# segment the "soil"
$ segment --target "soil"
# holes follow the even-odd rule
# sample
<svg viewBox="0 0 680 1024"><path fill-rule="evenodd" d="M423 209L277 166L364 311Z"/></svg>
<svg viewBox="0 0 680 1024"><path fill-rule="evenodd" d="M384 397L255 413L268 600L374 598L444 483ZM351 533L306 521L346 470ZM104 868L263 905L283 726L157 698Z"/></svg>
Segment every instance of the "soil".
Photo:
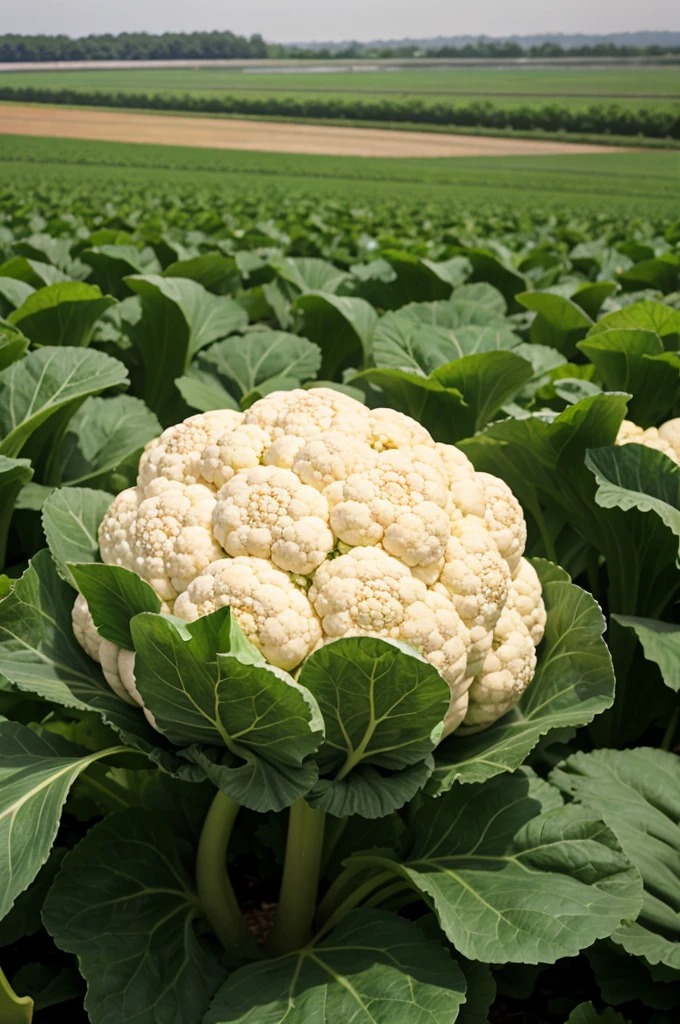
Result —
<svg viewBox="0 0 680 1024"><path fill-rule="evenodd" d="M16 105L0 105L0 134L12 134L135 143L149 143L222 149L249 150L286 153L380 157L434 157L586 154L612 152L611 147L589 144L448 134L242 120L138 114L126 112Z"/></svg>

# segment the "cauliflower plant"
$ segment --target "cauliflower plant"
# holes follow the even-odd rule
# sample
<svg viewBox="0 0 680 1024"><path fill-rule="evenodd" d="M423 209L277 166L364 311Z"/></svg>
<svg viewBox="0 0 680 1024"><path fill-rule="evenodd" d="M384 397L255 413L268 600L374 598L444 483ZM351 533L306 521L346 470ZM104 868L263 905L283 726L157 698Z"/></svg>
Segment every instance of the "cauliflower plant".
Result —
<svg viewBox="0 0 680 1024"><path fill-rule="evenodd" d="M633 443L656 449L665 454L677 464L680 465L680 417L668 421L658 428L652 427L644 429L628 420L623 420L616 438L616 443L620 445Z"/></svg>
<svg viewBox="0 0 680 1024"><path fill-rule="evenodd" d="M444 732L485 728L515 705L532 679L546 620L540 584L534 569L523 557L527 529L519 503L503 480L476 471L465 455L453 446L437 443L419 423L391 409L369 409L341 392L317 388L272 393L243 412L217 411L190 417L148 444L140 460L137 486L118 494L100 525L99 538L102 560L131 570L150 583L164 603L163 610L189 622L228 604L247 637L270 663L292 673L316 648L339 637L373 635L410 644L435 667L451 688L451 703ZM143 705L134 681L134 653L120 650L99 636L81 596L73 608L74 634L87 653L100 663L112 688L126 701Z"/></svg>

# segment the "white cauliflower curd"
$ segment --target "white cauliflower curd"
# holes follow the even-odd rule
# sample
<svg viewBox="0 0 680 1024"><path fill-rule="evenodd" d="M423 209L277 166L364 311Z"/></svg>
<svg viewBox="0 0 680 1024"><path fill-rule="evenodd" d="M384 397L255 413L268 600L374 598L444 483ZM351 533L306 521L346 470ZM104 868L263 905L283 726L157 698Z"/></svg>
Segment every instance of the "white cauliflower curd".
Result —
<svg viewBox="0 0 680 1024"><path fill-rule="evenodd" d="M140 460L138 484L116 496L99 529L102 561L132 570L148 582L165 603L162 610L189 622L229 605L244 634L270 663L291 673L320 646L337 638L368 635L398 640L417 649L450 686L452 700L443 732L484 728L513 707L532 678L545 625L545 612L537 572L523 557L527 531L520 504L504 481L476 469L458 448L436 442L416 420L390 409L369 409L351 397L327 388L270 393L242 414L229 410L193 415L148 444ZM134 682L134 652L122 651L99 636L82 596L73 608L73 632L86 653L99 662L113 690L127 702L143 704Z"/></svg>
<svg viewBox="0 0 680 1024"><path fill-rule="evenodd" d="M652 427L645 429L628 420L623 420L616 438L616 444L620 445L631 444L638 444L655 449L668 456L671 460L680 466L680 417L667 421L658 428Z"/></svg>

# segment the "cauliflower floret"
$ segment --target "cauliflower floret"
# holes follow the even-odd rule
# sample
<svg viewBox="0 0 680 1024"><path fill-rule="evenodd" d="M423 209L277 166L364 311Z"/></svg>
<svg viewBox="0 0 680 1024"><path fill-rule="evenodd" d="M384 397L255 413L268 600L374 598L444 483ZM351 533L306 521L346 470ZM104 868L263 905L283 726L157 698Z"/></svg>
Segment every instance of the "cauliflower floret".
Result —
<svg viewBox="0 0 680 1024"><path fill-rule="evenodd" d="M214 534L230 555L269 558L280 568L301 575L308 575L322 562L336 541L328 525L329 512L327 500L316 489L303 484L292 471L272 466L259 466L254 469L239 473L219 491L213 517Z"/></svg>
<svg viewBox="0 0 680 1024"><path fill-rule="evenodd" d="M191 416L179 424L169 427L157 438L148 443L140 460L137 484L140 490L140 499L146 496L147 487L154 479L161 478L185 484L201 482L201 457L204 449L218 440L225 432L233 430L243 420L243 413L231 410L216 410Z"/></svg>
<svg viewBox="0 0 680 1024"><path fill-rule="evenodd" d="M471 642L467 671L470 678L479 672L492 641L492 632L507 600L510 583L510 574L507 562L501 555L495 542L480 519L474 516L466 516L453 523L439 585L445 588L462 620L470 632Z"/></svg>
<svg viewBox="0 0 680 1024"><path fill-rule="evenodd" d="M458 688L464 678L469 644L469 635L450 600L442 593L428 591L425 584L415 578L404 564L379 548L357 547L350 552L324 564L317 570L309 595L327 636L336 637L370 634L381 637L401 640L418 648L448 682L454 698L459 696Z"/></svg>
<svg viewBox="0 0 680 1024"><path fill-rule="evenodd" d="M443 464L448 479L449 489L454 507L452 518L457 518L461 516L474 515L484 519L486 507L484 488L476 473L472 464L464 453L452 445L437 443L435 448Z"/></svg>
<svg viewBox="0 0 680 1024"><path fill-rule="evenodd" d="M208 564L224 556L224 552L214 537L212 529L212 517L216 504L215 494L205 485L197 484L186 486L175 484L161 493L143 500L138 507L134 531L132 569L152 586L163 600L173 601Z"/></svg>
<svg viewBox="0 0 680 1024"><path fill-rule="evenodd" d="M530 633L534 645L538 646L543 637L546 623L546 611L542 596L541 584L534 567L523 557L520 562L520 566L510 585L506 607L510 609L516 609Z"/></svg>
<svg viewBox="0 0 680 1024"><path fill-rule="evenodd" d="M421 445L434 447L434 442L429 432L412 418L391 408L379 408L368 411L368 419L371 434L369 443L376 451L380 451Z"/></svg>
<svg viewBox="0 0 680 1024"><path fill-rule="evenodd" d="M459 731L463 733L477 731L490 725L514 707L533 678L536 665L536 655L534 643L530 633L516 608L505 607L494 630L492 647L485 659L482 669L474 679L469 690L469 702L467 712Z"/></svg>
<svg viewBox="0 0 680 1024"><path fill-rule="evenodd" d="M484 487L486 505L484 519L489 532L496 543L501 554L508 563L511 573L516 571L525 548L527 531L522 508L510 488L503 480L487 473L476 474Z"/></svg>
<svg viewBox="0 0 680 1024"><path fill-rule="evenodd" d="M299 450L306 444L306 439L295 435L283 435L271 443L265 452L262 460L263 464L275 466L286 469L292 469Z"/></svg>
<svg viewBox="0 0 680 1024"><path fill-rule="evenodd" d="M93 620L86 599L79 593L74 603L71 614L73 631L76 639L88 656L97 662L101 662L100 649L102 639L97 630Z"/></svg>
<svg viewBox="0 0 680 1024"><path fill-rule="evenodd" d="M680 419L669 421L660 428L650 427L646 429L641 428L630 421L623 420L616 438L617 445L632 444L637 444L660 451L677 464L680 464ZM673 440L677 436L678 440L674 445Z"/></svg>
<svg viewBox="0 0 680 1024"><path fill-rule="evenodd" d="M308 597L293 584L288 575L264 559L249 557L238 557L218 560L207 567L189 586L177 600L174 611L177 616L189 622L227 605L232 607L236 620L246 636L270 663L288 671L292 670L318 646L322 637L321 626Z"/></svg>
<svg viewBox="0 0 680 1024"><path fill-rule="evenodd" d="M239 471L256 467L261 463L265 451L271 443L269 435L257 425L245 424L227 433L223 433L217 441L205 447L200 457L200 471L202 478L218 490Z"/></svg>
<svg viewBox="0 0 680 1024"><path fill-rule="evenodd" d="M139 500L137 489L133 487L120 492L113 501L105 514L99 527L98 538L101 556L104 563L121 566L131 571L135 571L134 554L133 548Z"/></svg>
<svg viewBox="0 0 680 1024"><path fill-rule="evenodd" d="M314 388L308 390L300 389L273 392L253 404L244 414L245 424L256 424L268 433L273 441L287 434L307 439L329 430L340 430L348 435L368 436L369 430L366 407L349 396L328 388Z"/></svg>
<svg viewBox="0 0 680 1024"><path fill-rule="evenodd" d="M421 446L411 449L388 450L378 454L373 468L350 475L346 481L339 481L326 488L325 493L331 506L331 526L336 535L347 544L361 546L380 544L391 554L399 558L408 566L428 566L442 558L450 533L450 522L448 512L449 498L445 480L430 449Z"/></svg>
<svg viewBox="0 0 680 1024"><path fill-rule="evenodd" d="M376 464L377 458L373 449L361 438L356 438L337 431L328 431L317 436L306 442L302 448L298 450L292 468L301 481L321 491L326 487L337 481L345 481L350 475L368 470Z"/></svg>

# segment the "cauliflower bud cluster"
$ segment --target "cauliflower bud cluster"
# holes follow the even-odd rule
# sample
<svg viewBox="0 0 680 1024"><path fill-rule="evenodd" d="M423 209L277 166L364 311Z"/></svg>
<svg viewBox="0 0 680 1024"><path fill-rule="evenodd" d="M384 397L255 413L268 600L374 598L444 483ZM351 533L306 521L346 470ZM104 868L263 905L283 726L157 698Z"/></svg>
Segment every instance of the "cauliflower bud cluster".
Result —
<svg viewBox="0 0 680 1024"><path fill-rule="evenodd" d="M533 677L546 618L538 576L523 554L527 532L521 506L503 480L476 471L465 455L453 446L438 443L414 420L391 409L370 409L341 392L320 388L271 393L244 412L216 411L192 416L148 444L141 458L137 486L118 494L100 526L99 538L102 561L134 571L154 588L168 611L188 622L228 604L245 634L271 664L292 672L320 645L340 637L367 635L403 641L417 649L439 672L452 690L445 731L484 729L514 706ZM98 636L81 597L74 607L74 631L85 650L103 664L108 682L124 698L141 704L128 651L116 656Z"/></svg>

